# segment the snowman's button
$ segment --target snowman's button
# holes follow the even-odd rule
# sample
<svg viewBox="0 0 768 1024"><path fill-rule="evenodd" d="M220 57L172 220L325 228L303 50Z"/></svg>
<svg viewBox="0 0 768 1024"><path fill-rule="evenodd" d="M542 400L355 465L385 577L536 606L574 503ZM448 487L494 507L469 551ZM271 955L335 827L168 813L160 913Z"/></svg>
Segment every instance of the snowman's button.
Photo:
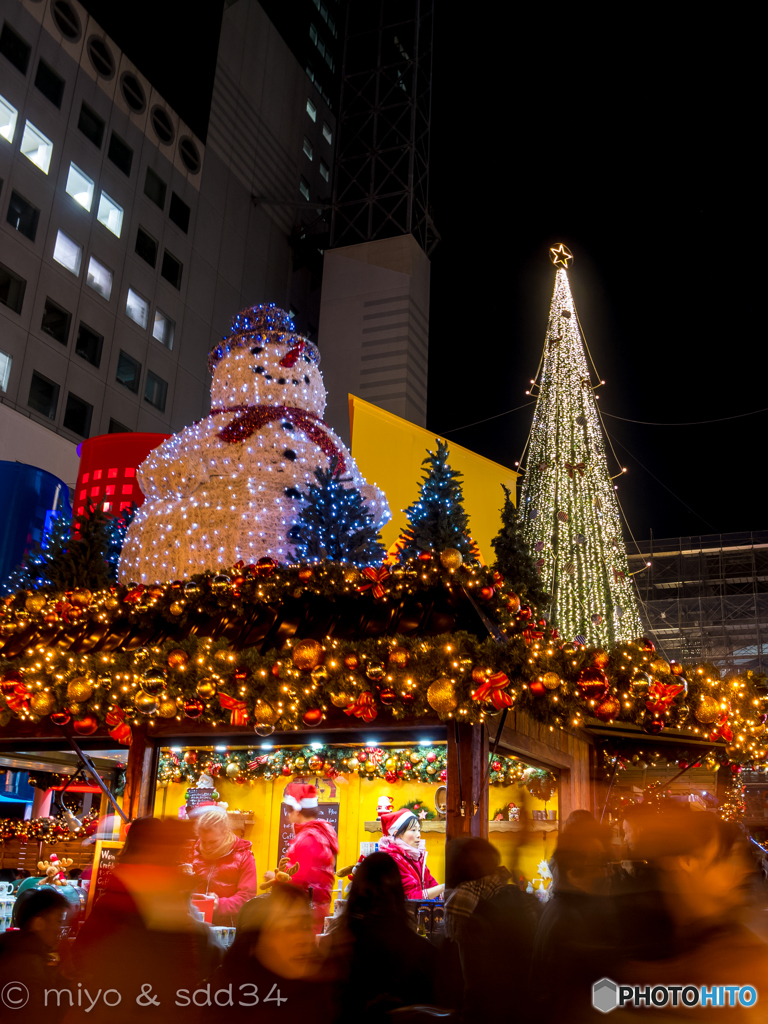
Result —
<svg viewBox="0 0 768 1024"><path fill-rule="evenodd" d="M305 383L309 384L310 382L309 377L306 375L304 375L304 379Z"/></svg>
<svg viewBox="0 0 768 1024"><path fill-rule="evenodd" d="M265 381L266 380L272 380L273 378L272 376L268 374L264 374Z"/></svg>
<svg viewBox="0 0 768 1024"><path fill-rule="evenodd" d="M299 499L302 497L301 493L297 488L293 487L287 487L285 491L286 496L293 499Z"/></svg>
<svg viewBox="0 0 768 1024"><path fill-rule="evenodd" d="M287 449L283 451L283 457L293 461L297 458L296 452L291 449Z"/></svg>
<svg viewBox="0 0 768 1024"><path fill-rule="evenodd" d="M264 368L261 366L255 366L257 367L252 367L253 372L256 373L264 373Z"/></svg>
<svg viewBox="0 0 768 1024"><path fill-rule="evenodd" d="M285 385L286 383L286 379L282 377L277 379L277 383L281 385Z"/></svg>
<svg viewBox="0 0 768 1024"><path fill-rule="evenodd" d="M299 384L299 381L297 379L293 378L292 380L292 384L297 385Z"/></svg>
<svg viewBox="0 0 768 1024"><path fill-rule="evenodd" d="M294 425L289 421L283 421L281 424L282 427L287 430L292 431L295 429Z"/></svg>

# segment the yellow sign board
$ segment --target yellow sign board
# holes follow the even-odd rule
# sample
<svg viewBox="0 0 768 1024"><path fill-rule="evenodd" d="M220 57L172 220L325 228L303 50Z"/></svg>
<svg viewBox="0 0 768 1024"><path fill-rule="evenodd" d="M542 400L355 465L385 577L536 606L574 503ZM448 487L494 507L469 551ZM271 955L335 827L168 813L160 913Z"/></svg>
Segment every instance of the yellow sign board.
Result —
<svg viewBox="0 0 768 1024"><path fill-rule="evenodd" d="M386 493L392 512L392 520L382 529L382 538L388 549L396 542L406 525L405 509L418 497L423 471L421 465L429 450L436 450L436 434L350 394L349 398L352 447L352 453L362 474L368 482L377 484ZM464 507L470 518L470 530L485 562L494 562L494 553L490 543L500 529L500 512L504 498L501 484L507 485L515 499L518 473L473 452L445 438L439 438L449 444L450 466L463 474Z"/></svg>

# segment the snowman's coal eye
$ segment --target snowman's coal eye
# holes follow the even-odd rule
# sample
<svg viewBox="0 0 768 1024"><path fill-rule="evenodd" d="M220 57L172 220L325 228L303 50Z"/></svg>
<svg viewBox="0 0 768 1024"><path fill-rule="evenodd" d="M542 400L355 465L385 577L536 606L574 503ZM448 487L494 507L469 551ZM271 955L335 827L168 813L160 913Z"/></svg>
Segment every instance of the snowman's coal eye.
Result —
<svg viewBox="0 0 768 1024"><path fill-rule="evenodd" d="M286 384L286 379L281 377L277 381L278 384L282 385Z"/></svg>
<svg viewBox="0 0 768 1024"><path fill-rule="evenodd" d="M305 374L303 378L305 383L308 384L310 383L309 377Z"/></svg>
<svg viewBox="0 0 768 1024"><path fill-rule="evenodd" d="M293 378L292 380L292 384L297 385L298 385L299 381L297 379Z"/></svg>
<svg viewBox="0 0 768 1024"><path fill-rule="evenodd" d="M285 421L281 423L281 426L285 429L289 431L293 431L294 429L294 425L289 421Z"/></svg>
<svg viewBox="0 0 768 1024"><path fill-rule="evenodd" d="M261 366L255 366L257 367L252 367L252 371L255 373L264 373L264 368Z"/></svg>
<svg viewBox="0 0 768 1024"><path fill-rule="evenodd" d="M295 461L297 457L296 452L291 449L287 449L283 451L283 456L291 461Z"/></svg>
<svg viewBox="0 0 768 1024"><path fill-rule="evenodd" d="M301 495L300 491L294 487L290 487L285 489L285 493L287 497L294 499L300 499Z"/></svg>
<svg viewBox="0 0 768 1024"><path fill-rule="evenodd" d="M257 346L253 348L252 347L251 352L253 354L259 354L263 351L263 347L261 346Z"/></svg>

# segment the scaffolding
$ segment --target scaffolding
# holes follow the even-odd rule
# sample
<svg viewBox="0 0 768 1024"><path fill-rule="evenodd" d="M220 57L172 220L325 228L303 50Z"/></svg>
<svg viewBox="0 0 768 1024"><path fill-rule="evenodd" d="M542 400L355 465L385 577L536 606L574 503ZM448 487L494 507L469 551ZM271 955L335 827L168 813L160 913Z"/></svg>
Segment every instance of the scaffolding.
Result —
<svg viewBox="0 0 768 1024"><path fill-rule="evenodd" d="M637 584L643 621L648 634L668 660L711 662L728 671L768 671L768 533L760 531L656 540L627 545L628 559Z"/></svg>

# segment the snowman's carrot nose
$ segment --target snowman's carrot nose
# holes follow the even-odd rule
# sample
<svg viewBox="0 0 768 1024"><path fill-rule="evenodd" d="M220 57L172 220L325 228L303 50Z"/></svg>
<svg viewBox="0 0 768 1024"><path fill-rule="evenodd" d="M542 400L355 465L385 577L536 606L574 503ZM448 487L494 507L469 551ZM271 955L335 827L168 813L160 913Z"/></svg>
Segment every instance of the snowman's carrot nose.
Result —
<svg viewBox="0 0 768 1024"><path fill-rule="evenodd" d="M280 367L293 368L304 349L304 342L300 341L292 348L289 351L280 362Z"/></svg>

